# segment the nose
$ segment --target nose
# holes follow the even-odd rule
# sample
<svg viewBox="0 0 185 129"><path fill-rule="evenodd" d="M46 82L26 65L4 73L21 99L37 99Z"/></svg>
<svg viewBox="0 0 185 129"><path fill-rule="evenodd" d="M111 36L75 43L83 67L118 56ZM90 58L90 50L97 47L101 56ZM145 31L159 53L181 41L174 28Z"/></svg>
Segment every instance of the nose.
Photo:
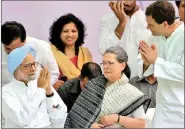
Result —
<svg viewBox="0 0 185 129"><path fill-rule="evenodd" d="M37 66L33 64L31 66L31 71L36 71Z"/></svg>
<svg viewBox="0 0 185 129"><path fill-rule="evenodd" d="M71 37L73 35L71 31L70 30L67 34L67 36Z"/></svg>
<svg viewBox="0 0 185 129"><path fill-rule="evenodd" d="M108 64L104 64L103 68L106 69L110 68L109 67Z"/></svg>

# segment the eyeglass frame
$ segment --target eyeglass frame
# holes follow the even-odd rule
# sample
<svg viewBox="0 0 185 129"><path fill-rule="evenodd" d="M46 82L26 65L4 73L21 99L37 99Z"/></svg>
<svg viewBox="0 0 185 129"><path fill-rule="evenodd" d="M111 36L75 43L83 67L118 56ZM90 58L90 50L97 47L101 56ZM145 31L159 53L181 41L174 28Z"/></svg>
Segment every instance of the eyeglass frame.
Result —
<svg viewBox="0 0 185 129"><path fill-rule="evenodd" d="M102 66L105 66L106 65L110 67L111 66L117 62L107 61L105 63L105 61L99 64Z"/></svg>
<svg viewBox="0 0 185 129"><path fill-rule="evenodd" d="M37 62L35 62L31 63L21 64L25 69L31 69L32 67L32 66L37 67L38 65L42 66L40 67L43 68L43 65L41 63ZM29 64L30 66L28 66Z"/></svg>

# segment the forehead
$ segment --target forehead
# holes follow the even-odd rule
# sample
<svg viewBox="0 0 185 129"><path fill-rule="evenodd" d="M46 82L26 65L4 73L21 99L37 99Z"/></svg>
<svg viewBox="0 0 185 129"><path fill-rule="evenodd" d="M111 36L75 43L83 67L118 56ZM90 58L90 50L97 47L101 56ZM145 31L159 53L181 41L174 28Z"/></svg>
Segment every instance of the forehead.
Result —
<svg viewBox="0 0 185 129"><path fill-rule="evenodd" d="M116 55L112 53L106 53L105 55L104 53L103 60L103 61L107 61L116 60Z"/></svg>
<svg viewBox="0 0 185 129"><path fill-rule="evenodd" d="M65 29L70 28L76 28L76 25L72 22L65 24L63 28Z"/></svg>
<svg viewBox="0 0 185 129"><path fill-rule="evenodd" d="M10 45L4 45L5 48L13 50L14 49L23 45L24 45L21 41L21 39L20 38L16 38L16 39L12 41Z"/></svg>
<svg viewBox="0 0 185 129"><path fill-rule="evenodd" d="M153 16L146 16L146 20L148 24L154 25L157 24L153 18L151 17Z"/></svg>
<svg viewBox="0 0 185 129"><path fill-rule="evenodd" d="M27 54L27 55L23 61L22 64L31 63L35 62L34 56L30 55L32 54Z"/></svg>

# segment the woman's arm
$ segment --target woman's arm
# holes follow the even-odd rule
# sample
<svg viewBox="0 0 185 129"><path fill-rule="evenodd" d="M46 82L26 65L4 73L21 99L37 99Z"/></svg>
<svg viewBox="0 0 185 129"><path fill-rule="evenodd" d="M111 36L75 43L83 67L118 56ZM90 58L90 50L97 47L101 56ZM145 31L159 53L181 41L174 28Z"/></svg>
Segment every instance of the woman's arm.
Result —
<svg viewBox="0 0 185 129"><path fill-rule="evenodd" d="M146 118L147 118L145 113L144 110L143 105L142 105L133 112L127 116L120 116L120 118L119 123L126 128L146 128L147 123Z"/></svg>
<svg viewBox="0 0 185 129"><path fill-rule="evenodd" d="M123 127L128 128L146 128L147 121L146 121L147 119L145 118L147 118L145 114L143 106L141 106L138 108L132 113L127 116L121 116L120 114L120 116L117 114L112 114L104 116L101 118L100 119L100 124L107 125L111 125L117 123L117 122L123 126Z"/></svg>

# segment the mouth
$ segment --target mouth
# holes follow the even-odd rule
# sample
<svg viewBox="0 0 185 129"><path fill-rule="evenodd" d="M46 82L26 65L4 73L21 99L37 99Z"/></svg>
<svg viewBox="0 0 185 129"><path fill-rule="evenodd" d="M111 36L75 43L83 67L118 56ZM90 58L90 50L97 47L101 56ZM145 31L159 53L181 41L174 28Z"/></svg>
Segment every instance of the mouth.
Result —
<svg viewBox="0 0 185 129"><path fill-rule="evenodd" d="M67 41L73 41L73 38L66 38Z"/></svg>
<svg viewBox="0 0 185 129"><path fill-rule="evenodd" d="M37 73L33 73L29 74L29 76L37 75L35 74Z"/></svg>

